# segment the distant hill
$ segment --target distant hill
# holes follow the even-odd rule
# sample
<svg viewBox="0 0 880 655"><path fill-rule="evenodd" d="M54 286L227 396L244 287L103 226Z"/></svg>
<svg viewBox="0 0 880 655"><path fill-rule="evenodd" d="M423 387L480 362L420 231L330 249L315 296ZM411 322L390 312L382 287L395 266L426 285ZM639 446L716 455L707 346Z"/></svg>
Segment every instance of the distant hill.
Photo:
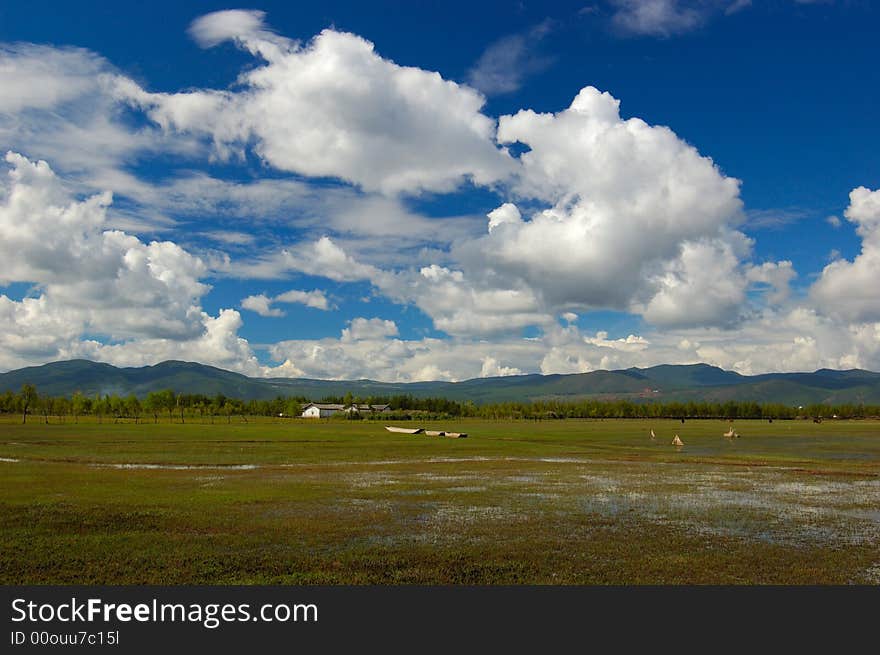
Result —
<svg viewBox="0 0 880 655"><path fill-rule="evenodd" d="M223 395L245 399L267 399L279 396L303 396L316 400L326 396L341 396L348 392L361 396L381 396L408 394L418 397L437 396L480 403L548 399L574 400L581 398L680 401L696 400L777 402L789 405L860 403L880 405L880 373L855 369L844 371L823 369L810 373L779 373L745 376L705 364L660 366L564 375L526 375L473 379L455 383L441 382L387 383L367 380L341 381L277 378L253 378L214 367L191 362L167 361L153 366L125 368L83 360L71 360L0 373L0 391L18 391L24 383L34 384L42 394L69 395L78 391L90 396L101 394L137 395L143 398L148 392L170 388L179 392Z"/></svg>

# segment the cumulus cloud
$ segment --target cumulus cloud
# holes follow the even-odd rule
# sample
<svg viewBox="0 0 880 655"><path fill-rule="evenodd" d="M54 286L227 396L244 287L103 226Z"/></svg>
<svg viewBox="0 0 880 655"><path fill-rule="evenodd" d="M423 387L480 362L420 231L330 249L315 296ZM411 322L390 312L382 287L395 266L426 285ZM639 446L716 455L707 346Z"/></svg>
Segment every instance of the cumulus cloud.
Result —
<svg viewBox="0 0 880 655"><path fill-rule="evenodd" d="M397 326L393 321L376 318L369 319L361 317L358 317L351 320L348 328L343 329L341 339L343 341L353 341L383 339L383 338L396 336L398 332Z"/></svg>
<svg viewBox="0 0 880 655"><path fill-rule="evenodd" d="M654 279L657 291L644 307L640 309L644 317L653 324L664 326L710 325L732 325L739 321L741 307L745 299L747 280L739 271L739 257L731 240L714 239L683 243L679 258L664 266L664 272ZM747 246L742 242L741 250L745 250Z"/></svg>
<svg viewBox="0 0 880 655"><path fill-rule="evenodd" d="M258 294L245 297L241 302L241 307L254 312L265 317L281 317L286 314L280 309L271 307L272 299L264 294Z"/></svg>
<svg viewBox="0 0 880 655"><path fill-rule="evenodd" d="M732 325L739 319L750 285L766 282L746 275L753 242L735 228L743 219L738 180L725 176L712 161L678 138L669 128L649 125L638 118L621 119L618 100L589 86L580 92L569 108L556 114L540 114L527 110L500 119L498 137L504 143L520 142L530 149L518 159L521 167L513 191L526 201L550 205L525 219L516 203L507 202L490 212L483 236L452 243L446 266L434 263L415 269L389 270L354 258L337 240L326 236L274 255L236 274L254 276L290 270L342 281L369 280L379 293L397 302L415 305L433 319L436 328L454 336L475 336L515 332L529 326L546 327L566 312L608 308L639 313L652 323L663 326Z"/></svg>
<svg viewBox="0 0 880 655"><path fill-rule="evenodd" d="M270 306L274 303L283 303L300 304L325 311L330 309L328 300L323 291L318 290L308 291L297 290L293 289L270 298L264 294L259 294L248 296L241 301L242 308L247 309L265 317L285 317L285 312L278 308Z"/></svg>
<svg viewBox="0 0 880 655"><path fill-rule="evenodd" d="M145 242L117 230L105 229L106 213L113 197L107 192L79 200L68 191L45 161L33 162L19 154L9 152L5 158L10 167L0 207L0 284L27 283L34 285L35 294L18 301L0 295L0 313L4 329L0 334L0 341L6 362L45 360L86 353L99 354L145 352L138 348L173 350L172 344L186 344L207 356L211 349L223 344L240 345L227 329L240 325L237 312L213 318L201 311L200 299L210 288L199 280L206 273L204 262L170 241ZM82 337L86 334L101 335L116 344L107 346ZM209 361L228 361L214 353Z"/></svg>
<svg viewBox="0 0 880 655"><path fill-rule="evenodd" d="M852 261L837 259L826 266L809 292L813 300L823 313L833 314L853 321L880 321L880 294L877 290L877 282L880 277L880 190L870 190L865 187L859 187L850 192L850 203L845 213L847 220L856 225L856 231L862 241L860 254Z"/></svg>
<svg viewBox="0 0 880 655"><path fill-rule="evenodd" d="M531 325L549 325L554 319L543 310L533 290L525 286L513 287L506 285L502 288L485 284L475 284L473 280L467 279L462 271L433 264L416 271L406 271L396 274L384 274L374 278L374 283L383 294L399 302L412 303L432 318L436 328L452 335L487 335L515 331Z"/></svg>
<svg viewBox="0 0 880 655"><path fill-rule="evenodd" d="M269 347L269 352L274 359L282 363L276 370L297 370L301 376L334 379L355 379L362 378L391 381L458 380L479 377L484 367L485 361L497 347L493 344L432 338L417 340L406 340L395 338L390 329L379 330L374 336L362 332L357 339L351 336L350 328L346 328L338 339L329 337L317 340L297 340L283 341ZM527 361L533 361L536 344L522 341L497 346L505 354L495 361L522 360L525 353ZM514 367L500 367L509 374L514 371Z"/></svg>
<svg viewBox="0 0 880 655"><path fill-rule="evenodd" d="M198 280L205 272L204 264L172 242L152 242L148 244L122 232L102 229L112 196L107 192L79 201L70 198L45 161L32 162L18 154L8 153L10 187L0 214L0 282L34 282L43 288L48 299L82 315L87 326L116 338L139 336L190 336L200 328L198 300L209 288Z"/></svg>
<svg viewBox="0 0 880 655"><path fill-rule="evenodd" d="M521 375L522 371L518 368L504 366L493 357L487 356L482 359L482 366L480 372L480 377L503 377L508 376Z"/></svg>
<svg viewBox="0 0 880 655"><path fill-rule="evenodd" d="M162 129L207 136L221 158L241 154L251 141L257 154L272 167L313 177L338 177L368 190L389 193L451 190L468 179L484 186L505 177L514 167L511 158L494 144L494 121L480 112L485 98L473 89L444 79L437 73L399 65L378 55L370 42L354 34L325 30L305 45L276 35L262 26L263 13L235 11L208 15L197 20L191 30L202 45L213 45L227 38L264 60L264 64L242 74L235 91L198 90L173 94L147 92L125 78L117 80L116 96L143 108Z"/></svg>
<svg viewBox="0 0 880 655"><path fill-rule="evenodd" d="M306 291L296 290L291 290L280 294L275 297L275 302L284 303L293 303L300 304L317 309L326 310L330 308L328 301L324 293L319 290Z"/></svg>
<svg viewBox="0 0 880 655"><path fill-rule="evenodd" d="M712 322L742 299L745 280L728 281L749 249L747 239L731 228L742 220L738 180L724 176L713 163L664 127L652 126L637 118L621 120L618 100L589 86L579 93L569 108L556 114L538 114L528 109L500 119L498 137L502 143L520 142L530 148L520 159L523 168L515 186L518 194L552 204L524 221L517 206L509 202L489 214L488 235L453 249L468 279L515 286L521 297L532 298L532 313L546 315L579 308L644 309L652 320L666 324ZM716 302L700 308L683 307L710 289ZM712 267L718 272L708 280L694 267L713 258Z"/></svg>
<svg viewBox="0 0 880 655"><path fill-rule="evenodd" d="M75 340L52 359L85 358L109 363L119 366L144 366L171 359L193 361L207 364L253 376L267 375L270 369L260 364L247 341L238 334L243 325L239 312L231 309L221 309L215 318L204 312L200 314L202 330L192 338L182 339L147 338L115 343L104 343L94 340Z"/></svg>
<svg viewBox="0 0 880 655"><path fill-rule="evenodd" d="M682 328L611 338L607 332L585 333L574 326L547 328L541 336L529 339L506 337L485 341L459 338L406 340L387 336L358 339L331 338L283 341L269 347L273 359L283 363L272 371L297 371L300 376L340 379L364 378L391 381L413 381L435 379L455 381L487 376L526 373L560 374L645 367L669 363L707 363L746 374L787 371L810 371L822 368L880 368L880 323L844 324L801 306L781 311L767 310L732 330L717 328Z"/></svg>
<svg viewBox="0 0 880 655"><path fill-rule="evenodd" d="M83 199L71 195L46 164L12 154L6 156L10 169L0 208L2 281L34 283L36 291L19 301L0 294L0 366L9 367L71 357L87 357L120 365L142 365L170 358L191 359L255 375L292 375L344 379L362 377L386 380L460 379L527 372L560 373L643 366L667 362L703 361L746 373L780 370L809 370L821 367L880 367L880 322L850 322L803 307L762 311L753 319L731 328L681 327L611 338L607 332L583 333L573 324L563 327L550 318L541 335L525 339L511 334L489 341L467 338L406 340L399 338L397 324L384 318L354 318L337 338L283 341L268 348L278 367L261 366L240 331L243 322L237 310L222 310L214 317L201 310L200 299L208 288L198 279L205 269L200 260L171 242L147 242L103 227L110 196L105 194ZM488 308L476 320L508 316L535 307L535 299L487 291L482 295L466 287L463 273L448 268L427 266L416 272L395 275L365 266L360 274L388 285L410 286L411 297L449 285L448 295L438 294L441 302L457 299ZM878 224L877 193L861 188L854 190L846 217L857 223L866 250L874 241ZM751 267L744 277L781 291L792 274L788 261ZM329 242L320 247L310 244L311 259L355 268L359 264ZM436 305L436 316L455 317L455 310ZM105 342L86 336L98 333L113 337ZM296 291L288 299L303 300L309 293Z"/></svg>
<svg viewBox="0 0 880 655"><path fill-rule="evenodd" d="M514 203L504 203L504 204L488 213L489 222L487 227L490 233L497 227L506 223L517 225L522 222L522 217L520 212Z"/></svg>
<svg viewBox="0 0 880 655"><path fill-rule="evenodd" d="M766 285L768 302L774 305L783 304L790 296L790 283L797 275L791 261L784 260L777 262L766 262L758 266L750 266L746 273L746 277L749 281Z"/></svg>

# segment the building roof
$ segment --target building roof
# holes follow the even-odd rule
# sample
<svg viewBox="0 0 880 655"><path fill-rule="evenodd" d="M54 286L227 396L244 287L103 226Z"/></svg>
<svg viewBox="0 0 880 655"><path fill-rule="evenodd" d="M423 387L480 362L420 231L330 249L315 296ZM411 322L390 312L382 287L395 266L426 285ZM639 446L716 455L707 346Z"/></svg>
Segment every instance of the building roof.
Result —
<svg viewBox="0 0 880 655"><path fill-rule="evenodd" d="M370 405L364 404L353 404L346 407L346 411L383 411L391 406L387 404L374 404Z"/></svg>
<svg viewBox="0 0 880 655"><path fill-rule="evenodd" d="M369 405L365 404L349 405L330 403L314 403L310 402L303 406L303 412L312 407L322 410L349 411L383 411L391 407L389 404L375 404Z"/></svg>

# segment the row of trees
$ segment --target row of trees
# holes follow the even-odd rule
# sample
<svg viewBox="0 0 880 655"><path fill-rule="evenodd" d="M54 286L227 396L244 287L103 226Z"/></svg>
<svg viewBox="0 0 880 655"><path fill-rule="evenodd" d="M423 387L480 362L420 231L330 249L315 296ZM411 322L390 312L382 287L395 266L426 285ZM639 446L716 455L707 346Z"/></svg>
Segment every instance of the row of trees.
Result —
<svg viewBox="0 0 880 655"><path fill-rule="evenodd" d="M476 404L472 401L460 402L443 398L419 398L407 395L357 397L347 393L344 397L324 397L321 402L348 404L386 404L391 406L394 418L419 417L477 417L495 419L621 418L714 418L731 419L855 418L880 417L880 406L847 404L792 407L782 404L761 404L749 401L707 402L634 402L627 400L554 400ZM211 397L201 394L177 393L170 389L148 393L142 400L133 394L123 397L111 393L89 397L77 392L69 397L54 397L40 394L33 385L25 384L18 393L8 391L0 395L0 413L19 413L25 423L29 416L40 416L48 423L51 416L76 421L82 416L93 416L99 421L125 419L158 421L167 417L168 421L186 422L189 418L202 421L231 420L234 416L246 421L249 416L297 417L308 399L301 397L280 397L270 400L241 400L218 394ZM345 417L388 419L388 414L352 414Z"/></svg>
<svg viewBox="0 0 880 655"><path fill-rule="evenodd" d="M124 397L114 394L100 394L90 397L78 392L69 397L62 396L56 397L40 394L33 385L25 384L18 394L8 391L0 395L0 413L16 413L21 415L24 424L30 416L40 416L48 423L51 416L63 420L70 418L76 423L81 416L93 416L99 421L110 419L117 421L124 418L138 422L145 418L157 422L166 415L169 421L185 422L189 418L214 421L216 417L231 422L232 417L263 416L298 416L301 412L301 404L308 401L300 397L277 398L273 400L258 400L244 401L219 394L211 397L201 394L176 393L171 389L148 393L143 400L132 394Z"/></svg>

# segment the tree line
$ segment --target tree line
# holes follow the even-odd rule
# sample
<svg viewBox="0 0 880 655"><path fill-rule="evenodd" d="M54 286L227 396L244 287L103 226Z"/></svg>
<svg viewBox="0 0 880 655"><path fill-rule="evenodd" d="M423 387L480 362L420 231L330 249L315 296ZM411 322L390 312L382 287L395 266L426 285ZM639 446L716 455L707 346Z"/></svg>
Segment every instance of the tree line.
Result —
<svg viewBox="0 0 880 655"><path fill-rule="evenodd" d="M390 405L392 414L348 414L341 418L362 419L471 417L475 418L545 420L572 418L674 418L738 419L855 418L880 417L880 406L859 404L817 404L795 407L777 403L760 403L749 401L634 402L629 400L570 400L556 399L522 402L498 402L478 405L470 400L462 402L440 397L421 398L406 394L362 397L349 393L342 396L326 396L318 402L351 405ZM135 395L98 394L90 397L78 392L68 397L40 394L34 385L24 384L19 392L7 391L0 395L0 414L20 414L24 423L31 416L41 417L48 424L50 417L77 422L81 416L95 417L98 421L128 419L136 422L165 420L184 423L188 420L231 422L233 418L246 421L248 417L298 417L309 399L301 396L279 396L270 400L243 400L222 395L187 394L169 389L151 392L142 399Z"/></svg>
<svg viewBox="0 0 880 655"><path fill-rule="evenodd" d="M244 419L249 416L298 416L307 399L302 397L281 397L271 400L252 400L246 401L217 394L212 397L202 394L185 394L169 389L151 392L142 399L135 395L99 394L88 396L78 392L70 396L53 396L40 394L34 385L25 384L18 393L7 391L0 395L0 413L21 415L24 424L30 416L39 416L49 423L49 416L76 421L83 416L91 416L99 421L108 420L133 419L136 423L145 420L156 422L167 416L169 421L185 422L189 419L231 421L234 416Z"/></svg>

